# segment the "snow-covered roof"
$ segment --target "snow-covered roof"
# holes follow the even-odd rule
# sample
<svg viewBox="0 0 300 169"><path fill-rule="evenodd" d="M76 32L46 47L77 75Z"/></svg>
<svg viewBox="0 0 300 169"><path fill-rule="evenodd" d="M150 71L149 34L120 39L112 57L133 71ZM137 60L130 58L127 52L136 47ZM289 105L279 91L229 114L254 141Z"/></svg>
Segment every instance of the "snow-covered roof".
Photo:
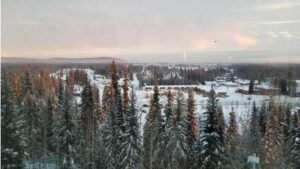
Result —
<svg viewBox="0 0 300 169"><path fill-rule="evenodd" d="M227 86L240 86L240 84L233 82L224 82L223 84Z"/></svg>

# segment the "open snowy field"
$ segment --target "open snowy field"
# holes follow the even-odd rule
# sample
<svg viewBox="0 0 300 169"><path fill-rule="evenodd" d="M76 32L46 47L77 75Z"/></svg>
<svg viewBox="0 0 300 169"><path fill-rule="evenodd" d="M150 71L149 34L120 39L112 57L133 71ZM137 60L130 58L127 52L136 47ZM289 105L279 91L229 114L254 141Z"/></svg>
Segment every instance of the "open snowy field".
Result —
<svg viewBox="0 0 300 169"><path fill-rule="evenodd" d="M219 102L222 106L226 121L233 107L236 112L238 121L242 121L246 119L250 116L251 108L254 101L255 101L257 107L260 107L262 102L266 102L266 103L270 100L270 96L258 95L247 95L235 92L240 86L235 86L229 87L220 85L216 85L214 89L216 93L225 92L228 97L223 97L219 98ZM147 114L149 110L151 95L152 97L153 92L152 90L138 89L139 83L135 73L134 78L131 84L136 91L138 109L141 111L140 116L141 128L145 123ZM281 95L279 96L274 96L273 98L275 102L283 104L289 103L292 107L300 105L300 97L292 97ZM196 107L196 114L199 119L205 110L206 102L207 98L201 94L195 93ZM101 98L105 84L108 80L98 79L94 79L95 75L93 70L89 69L85 69L88 75L90 82L98 87L100 92L99 94ZM160 90L161 95L160 100L162 107L166 104L166 98L164 94L167 90ZM211 82L209 82L205 85L197 85L198 88L208 91L211 89ZM172 89L172 93L176 94L177 90ZM80 99L81 98L77 97L77 102L80 103ZM120 78L119 83L121 85L123 81ZM185 91L183 96L187 97L187 93ZM62 77L65 78L65 76Z"/></svg>

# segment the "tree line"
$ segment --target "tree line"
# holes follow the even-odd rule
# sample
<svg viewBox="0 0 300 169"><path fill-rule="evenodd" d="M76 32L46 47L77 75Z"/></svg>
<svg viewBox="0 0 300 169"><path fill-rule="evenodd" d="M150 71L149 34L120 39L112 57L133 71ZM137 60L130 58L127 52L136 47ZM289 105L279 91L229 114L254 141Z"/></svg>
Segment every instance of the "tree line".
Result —
<svg viewBox="0 0 300 169"><path fill-rule="evenodd" d="M179 68L177 67L171 68L168 66L162 66L164 65L157 66L151 65L153 66L146 66L142 72L138 71L136 71L137 73L137 77L140 82L141 87L142 87L146 84L149 85L153 85L158 81L160 85L192 85L205 84L205 81L213 81L216 77L226 73L226 70L220 67L216 67L212 69L207 70L202 67L194 67L192 68L185 65L180 65L183 66Z"/></svg>
<svg viewBox="0 0 300 169"><path fill-rule="evenodd" d="M111 84L105 87L100 100L99 89L89 81L87 75L84 71L71 71L67 74L66 81L62 81L62 73L52 77L48 71L42 71L37 74L33 74L28 70L21 73L2 72L1 83L1 168L5 169L12 168L25 168L26 162L45 157L57 157L56 164L58 168L67 169L75 168L90 169L119 169L123 168L134 169L162 169L166 168L191 169L197 168L208 169L250 168L246 158L250 155L255 154L260 158L262 168L296 168L300 166L300 128L299 111L288 104L284 105L277 103L271 98L268 103L262 102L260 107L253 102L249 118L239 123L233 107L226 122L222 107L213 89L209 93L204 114L198 117L196 115L196 103L193 90L188 91L188 97L184 98L184 93L180 91L174 92L168 90L166 104L162 104L160 100L162 96L156 82L145 122L142 131L139 120L141 112L137 107L137 99L135 90L130 84L128 73L123 73L124 81L122 85L118 84L120 73L114 61L110 66ZM73 88L76 83L84 86L80 97L81 101L77 102L73 93Z"/></svg>

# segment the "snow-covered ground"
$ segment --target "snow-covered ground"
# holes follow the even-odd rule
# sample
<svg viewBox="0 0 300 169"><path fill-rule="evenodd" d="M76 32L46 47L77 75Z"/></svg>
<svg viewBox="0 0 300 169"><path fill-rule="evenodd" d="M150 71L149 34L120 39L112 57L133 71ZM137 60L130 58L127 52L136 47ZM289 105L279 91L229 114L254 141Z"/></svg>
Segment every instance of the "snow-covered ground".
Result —
<svg viewBox="0 0 300 169"><path fill-rule="evenodd" d="M223 98L218 98L219 102L222 106L225 118L227 120L229 116L230 111L231 111L233 107L236 113L238 121L241 121L249 118L253 102L255 101L257 107L260 107L262 102L269 102L269 96L257 95L245 95L235 92L238 87L229 87L221 86L219 87L215 87L215 92L226 92L229 97ZM139 103L139 108L144 112L148 112L149 107L143 107L144 103L145 104L149 105L151 97L154 91L137 90L137 95ZM200 94L195 93L196 107L196 112L197 116L201 118L201 115L205 112L205 108L208 98ZM300 102L300 98L292 98L288 96L275 96L273 101L280 103L289 103L293 105L299 106ZM162 94L160 100L163 106L166 104L166 97ZM143 126L146 120L146 113L142 113L141 120ZM201 89L210 90L212 86L208 85L204 85L200 87ZM185 98L187 98L187 93L184 93ZM175 89L172 91L176 93Z"/></svg>
<svg viewBox="0 0 300 169"><path fill-rule="evenodd" d="M233 107L237 115L238 120L242 120L247 119L250 115L252 104L255 100L256 106L260 107L262 102L268 102L270 98L269 96L257 95L247 95L239 93L235 93L237 89L243 86L233 86L215 85L214 88L217 93L222 92L226 92L227 97L218 98L221 105L222 105L224 114L226 119L228 118L230 112ZM134 79L131 83L136 91L138 109L141 111L140 116L141 128L145 124L146 120L146 116L149 110L149 106L151 98L153 91L151 90L147 90L143 89L139 90L139 82L137 78L136 74L133 75ZM90 69L85 69L86 73L87 71L88 78L92 84L94 84L98 87L99 91L100 98L101 98L105 84L107 83L107 79L102 79L100 78L94 79L94 71ZM197 116L201 118L201 116L205 111L205 107L207 98L201 94L195 94L196 106L196 112ZM274 96L273 98L275 102L284 104L289 103L293 106L299 106L300 102L300 98L298 97L292 98L292 97L280 95L281 96ZM208 91L210 90L213 83L215 84L215 82L207 82L206 85L197 85L197 87L203 90ZM167 100L163 93L167 90L160 90L161 95L160 100L162 105L165 105ZM185 98L187 98L187 93L184 93ZM172 92L176 93L176 90L172 89ZM80 102L80 98L77 98L78 102ZM120 79L120 83L123 81ZM179 86L183 87L184 85Z"/></svg>

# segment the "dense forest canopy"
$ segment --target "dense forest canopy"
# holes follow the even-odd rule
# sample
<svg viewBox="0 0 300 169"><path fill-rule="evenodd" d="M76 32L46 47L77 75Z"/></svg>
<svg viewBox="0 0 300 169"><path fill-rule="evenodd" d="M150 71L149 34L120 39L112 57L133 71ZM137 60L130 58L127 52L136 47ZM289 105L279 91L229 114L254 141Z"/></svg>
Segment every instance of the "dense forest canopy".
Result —
<svg viewBox="0 0 300 169"><path fill-rule="evenodd" d="M226 119L219 98L213 87L207 94L207 100L203 109L204 113L200 116L196 110L197 102L195 98L196 91L192 88L187 91L177 90L169 90L165 93L159 89L158 85L165 84L173 85L178 84L202 84L226 73L246 79L266 80L268 78L274 79L293 80L299 79L299 65L232 65L209 67L201 65L195 66L182 65L178 67L171 67L164 65L113 64L63 65L53 64L3 65L1 72L1 164L3 169L40 168L47 168L50 162L54 167L65 169L77 168L102 169L123 168L138 169L143 168L147 169L182 168L192 169L197 168L207 169L228 168L246 169L252 167L247 161L248 156L255 154L260 160L260 167L265 168L285 168L294 169L300 165L300 113L299 104L290 104L289 102L279 103L271 97L266 101L258 103L254 101L248 106L250 113L248 118L241 121L237 118L236 111L233 107ZM152 95L149 104L149 110L145 115L145 124L140 123L143 112L138 108L139 101L135 91L140 89L134 87L132 82L135 75L140 82L154 85ZM110 79L106 85L101 92L97 85L92 83L85 69L91 69L100 75ZM82 87L82 91L78 97L75 92L78 87ZM63 72L64 68L73 68L67 72Z"/></svg>

